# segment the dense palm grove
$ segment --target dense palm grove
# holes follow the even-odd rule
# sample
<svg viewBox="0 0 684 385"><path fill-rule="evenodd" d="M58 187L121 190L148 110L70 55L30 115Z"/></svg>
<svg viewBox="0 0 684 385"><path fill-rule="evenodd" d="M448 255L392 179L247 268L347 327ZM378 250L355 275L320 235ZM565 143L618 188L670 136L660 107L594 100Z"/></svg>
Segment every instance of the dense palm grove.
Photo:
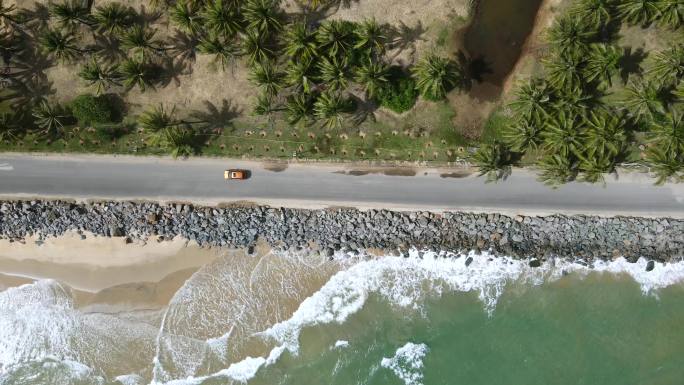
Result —
<svg viewBox="0 0 684 385"><path fill-rule="evenodd" d="M462 76L459 66L452 60L429 53L412 68L391 67L385 53L393 43L396 32L392 27L369 19L361 23L317 20L316 12L329 5L330 1L307 1L301 14L285 15L278 0L196 0L150 1L156 12L164 12L175 27L177 34L162 40L150 22L154 15L136 12L133 8L117 3L93 6L92 1L65 0L29 10L0 5L0 16L2 23L2 55L6 65L3 77L10 83L11 92L2 96L13 100L13 112L2 114L1 140L18 139L30 129L58 139L68 125L108 124L116 113L108 98L113 91L123 94L134 88L143 91L168 81L175 62L185 55L210 55L221 69L228 70L237 65L249 65L250 79L261 91L254 107L254 114L283 117L293 126L310 126L331 129L358 122L346 122L361 103L380 104L399 112L411 109L418 93L431 100L443 99L448 91L460 84ZM165 149L176 156L189 155L195 152L196 138L207 134L191 118L178 116L173 106L152 106L138 118L138 126L148 134L150 143ZM94 95L83 95L66 105L47 101L31 88L39 84L35 81L39 72L56 62L80 63L79 77L92 87Z"/></svg>
<svg viewBox="0 0 684 385"><path fill-rule="evenodd" d="M526 153L537 154L541 180L554 186L576 179L592 182L603 181L604 174L614 172L617 165L626 160L629 143L641 143L642 158L660 183L682 180L684 169L684 125L681 106L684 101L684 46L669 41L670 48L649 54L642 67L635 69L620 91L613 92L614 86L628 69L630 53L617 45L618 31L623 24L678 30L684 21L684 0L578 0L546 33L549 49L543 61L545 76L531 80L517 89L516 98L509 107L516 118L493 143L482 147L475 156L483 172L493 179L504 177L514 162Z"/></svg>

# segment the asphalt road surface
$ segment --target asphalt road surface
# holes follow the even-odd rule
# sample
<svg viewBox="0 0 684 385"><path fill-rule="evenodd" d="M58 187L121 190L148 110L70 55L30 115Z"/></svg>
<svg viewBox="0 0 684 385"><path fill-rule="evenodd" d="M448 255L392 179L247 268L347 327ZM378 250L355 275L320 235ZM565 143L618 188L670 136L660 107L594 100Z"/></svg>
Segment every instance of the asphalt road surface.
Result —
<svg viewBox="0 0 684 385"><path fill-rule="evenodd" d="M489 184L474 175L463 177L453 170L425 169L374 169L340 165L266 164L258 162L201 159L177 160L173 159L100 156L56 156L0 154L0 198L30 197L88 199L137 199L167 201L186 201L211 204L245 201L264 204L303 207L351 206L355 207L430 210L468 210L489 212L537 214L553 213L684 217L684 186L670 184L660 187L653 186L653 180L642 174L623 174L619 179L609 176L605 185L599 184L572 183L554 190L536 181L536 176L528 171L516 170L507 180ZM251 171L251 177L244 181L224 181L222 172L227 168L243 168Z"/></svg>

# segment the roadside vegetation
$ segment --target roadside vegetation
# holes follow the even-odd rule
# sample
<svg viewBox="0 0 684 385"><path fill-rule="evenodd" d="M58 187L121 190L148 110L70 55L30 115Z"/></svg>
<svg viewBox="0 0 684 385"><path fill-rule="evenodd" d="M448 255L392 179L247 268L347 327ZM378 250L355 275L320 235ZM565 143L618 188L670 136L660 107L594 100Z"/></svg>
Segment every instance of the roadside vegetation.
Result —
<svg viewBox="0 0 684 385"><path fill-rule="evenodd" d="M199 154L231 156L453 161L463 155L465 142L452 127L445 95L463 84L464 72L454 59L431 50L414 63L402 64L392 59L411 43L406 36L407 25L393 26L371 19L355 22L320 17L331 7L340 6L333 1L301 1L299 12L285 13L280 0L183 0L150 2L137 9L123 3L74 0L37 2L32 8L21 8L0 0L1 41L4 66L0 96L0 149L26 151L69 151L188 155ZM177 82L180 74L199 56L209 57L226 78L237 69L246 68L249 80L258 92L249 111L240 110L229 100L205 102L205 110L182 110L162 99L132 111L128 98L131 93L144 94ZM57 65L75 67L81 82L90 92L59 102L45 73ZM405 114L399 128L376 117L382 108L384 115ZM411 111L420 99L426 100L424 111ZM162 23L169 23L172 33L161 33Z"/></svg>
<svg viewBox="0 0 684 385"><path fill-rule="evenodd" d="M512 165L525 161L534 163L539 170L540 180L555 186L574 180L600 182L619 165L629 163L647 167L659 185L667 181L681 181L684 175L684 127L682 107L684 100L684 50L681 27L684 22L684 2L669 0L577 0L553 25L546 33L547 47L543 56L543 74L519 85L515 91L515 98L497 118L505 122L498 124L489 143L481 146L474 158L483 173L493 180L505 177ZM656 28L671 37L655 42L665 47L652 52L633 52L630 47L620 46L622 30L636 27L642 30Z"/></svg>
<svg viewBox="0 0 684 385"><path fill-rule="evenodd" d="M464 30L470 20L454 13L449 22L430 26L382 23L371 17L354 21L334 17L348 3L329 0L167 0L123 2L71 0L40 1L20 6L8 0L0 0L0 47L3 65L0 77L0 150L229 156L257 158L463 162L475 163L490 181L505 178L514 166L536 166L542 181L555 186L571 181L599 182L622 165L652 172L657 183L684 179L684 127L682 122L684 97L684 2L669 0L568 0L562 13L545 33L545 45L539 55L540 70L514 87L511 97L505 92L486 103L469 94L488 69L487 58L470 58L460 50L455 32ZM201 87L224 88L227 96L202 100L199 109L178 102L199 97ZM649 33L645 50L634 49L626 37ZM207 83L199 63L210 62L214 84ZM426 48L415 50L430 28L434 31ZM55 84L79 91L72 94L55 91ZM482 107L479 118L471 119L466 112ZM75 81L58 82L76 74ZM471 13L477 3L469 0Z"/></svg>

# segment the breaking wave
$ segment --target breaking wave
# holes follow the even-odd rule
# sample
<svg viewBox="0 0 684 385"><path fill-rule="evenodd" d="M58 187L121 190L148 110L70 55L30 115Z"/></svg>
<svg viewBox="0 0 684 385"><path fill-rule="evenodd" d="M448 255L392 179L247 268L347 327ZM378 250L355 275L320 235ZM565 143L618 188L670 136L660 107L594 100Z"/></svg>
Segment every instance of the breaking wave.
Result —
<svg viewBox="0 0 684 385"><path fill-rule="evenodd" d="M73 369L74 376L86 374L92 378L118 378L119 383L185 385L198 385L210 378L246 383L263 368L274 364L284 352L299 355L301 332L306 328L324 324L342 323L363 308L370 296L376 296L399 308L422 312L424 299L454 292L474 292L490 315L508 285L537 285L556 280L565 275L586 276L590 273L627 274L640 285L643 292L657 294L657 290L684 281L684 262L654 265L652 271L647 271L647 261L642 259L632 264L621 258L608 262L596 262L591 266L557 259L533 268L525 261L473 253L457 256L413 250L407 258L389 256L373 258L339 256L336 261L304 254L268 254L262 257L227 257L218 259L195 273L176 294L169 305L160 325L151 325L105 314L85 313L75 307L71 290L55 281L45 280L0 292L0 385L22 383L5 381L9 375L17 376L17 370L30 363L71 362L83 366ZM420 384L422 380L422 360L427 352L427 346L409 343L381 363L402 378L407 385ZM337 341L335 348L344 348L347 341Z"/></svg>
<svg viewBox="0 0 684 385"><path fill-rule="evenodd" d="M429 351L427 345L423 344L416 344L410 342L399 348L398 348L394 356L390 358L383 358L381 361L381 366L389 369L407 385L422 385L423 375L422 371L423 367L423 359Z"/></svg>

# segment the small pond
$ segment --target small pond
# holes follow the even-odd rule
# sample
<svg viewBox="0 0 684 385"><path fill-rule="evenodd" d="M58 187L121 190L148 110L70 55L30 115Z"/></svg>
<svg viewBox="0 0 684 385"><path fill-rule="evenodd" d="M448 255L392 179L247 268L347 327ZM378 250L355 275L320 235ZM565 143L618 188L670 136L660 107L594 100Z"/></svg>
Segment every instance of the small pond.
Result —
<svg viewBox="0 0 684 385"><path fill-rule="evenodd" d="M543 0L480 0L473 20L465 32L464 39L464 47L471 60L471 71L476 80L480 83L489 83L499 88L513 69L521 54L526 40L534 28L535 18Z"/></svg>

